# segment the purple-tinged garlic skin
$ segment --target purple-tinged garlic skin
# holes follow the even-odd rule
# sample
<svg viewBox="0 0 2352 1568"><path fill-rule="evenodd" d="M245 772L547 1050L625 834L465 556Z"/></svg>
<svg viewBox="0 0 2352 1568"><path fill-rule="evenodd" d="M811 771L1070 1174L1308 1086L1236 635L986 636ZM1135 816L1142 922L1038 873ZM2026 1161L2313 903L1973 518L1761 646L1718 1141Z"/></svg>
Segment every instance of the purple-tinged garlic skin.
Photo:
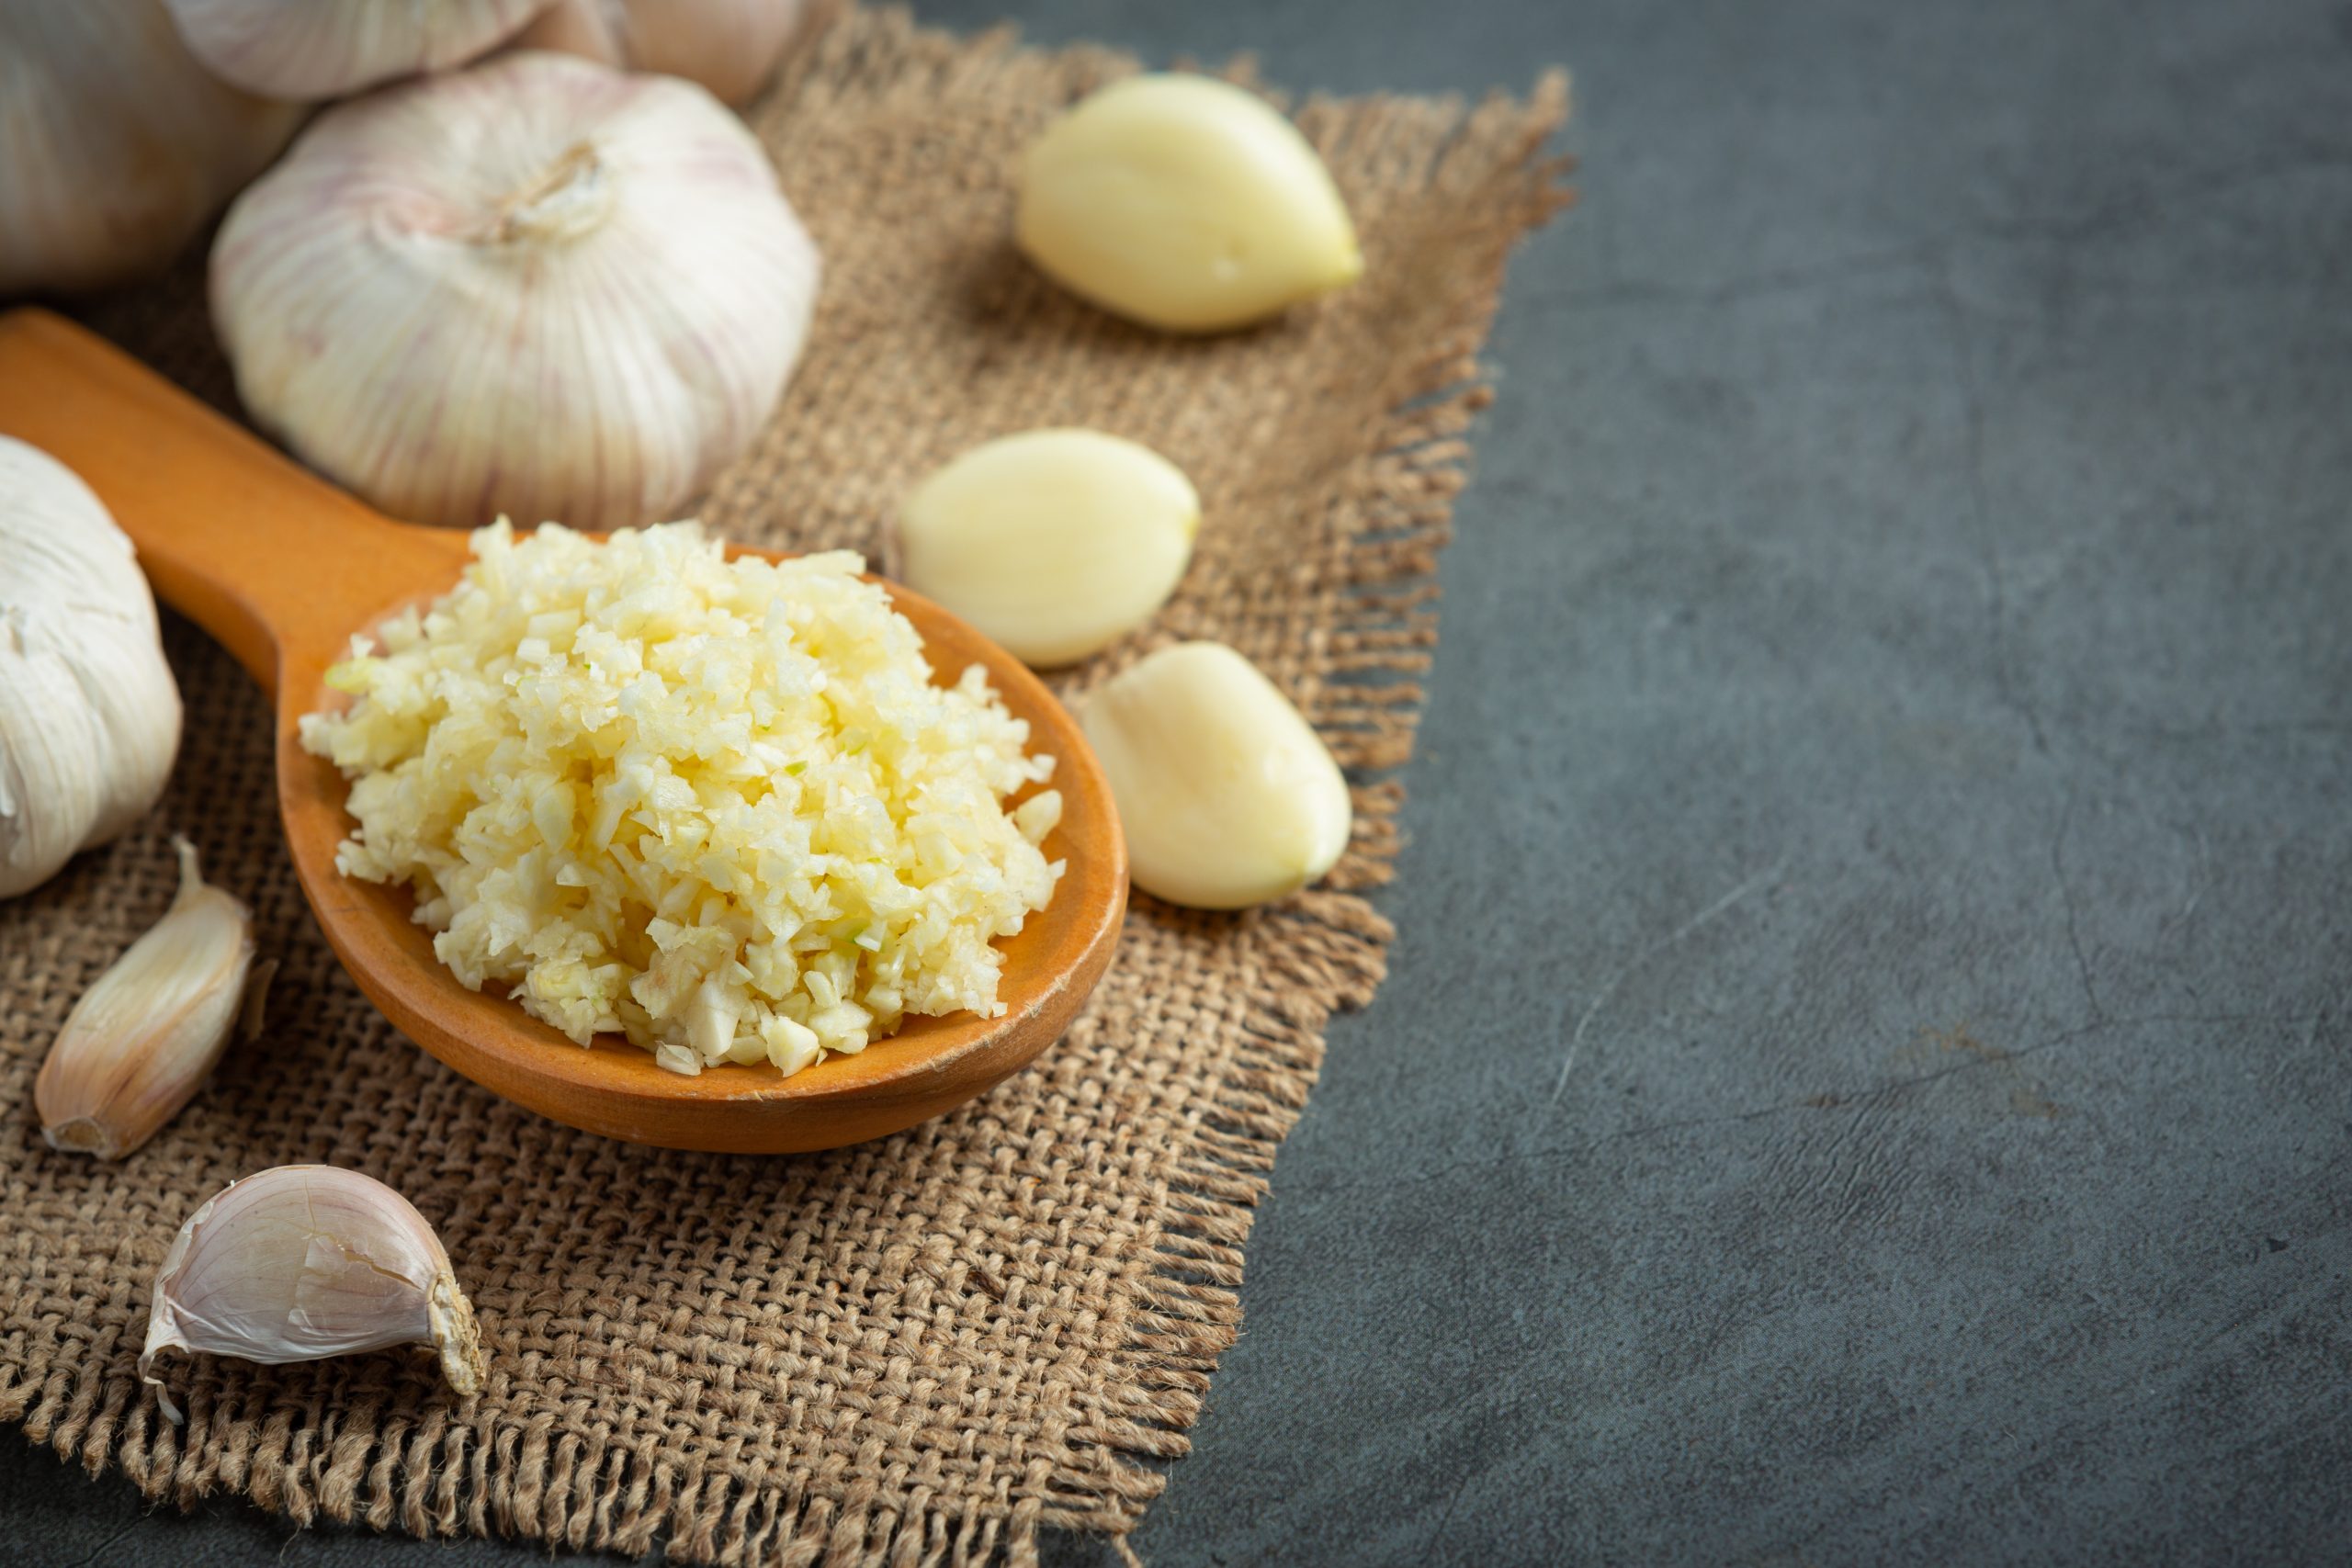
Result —
<svg viewBox="0 0 2352 1568"><path fill-rule="evenodd" d="M143 1145L187 1104L216 1066L247 1003L255 947L251 912L241 900L203 880L193 844L177 839L182 882L171 907L79 998L50 1050L35 1083L35 1100L44 1136L52 1148L119 1160Z"/></svg>
<svg viewBox="0 0 2352 1568"><path fill-rule="evenodd" d="M549 0L164 0L189 50L222 80L254 93L298 101L322 101L400 77L458 66L497 46L545 8Z"/></svg>
<svg viewBox="0 0 2352 1568"><path fill-rule="evenodd" d="M591 531L649 525L678 517L767 423L805 339L818 288L818 253L779 188L774 164L742 122L700 87L673 78L625 74L567 54L521 52L335 106L311 124L282 162L235 202L214 245L210 282L213 317L249 413L306 460L396 517L453 526L555 522Z"/></svg>
<svg viewBox="0 0 2352 1568"><path fill-rule="evenodd" d="M234 1182L200 1206L182 1226L154 1281L140 1372L175 1424L185 1417L152 1369L156 1354L168 1347L276 1365L421 1343L435 1347L447 1383L461 1396L480 1393L486 1369L474 1314L429 1223L399 1192L364 1174L325 1165L277 1167Z"/></svg>

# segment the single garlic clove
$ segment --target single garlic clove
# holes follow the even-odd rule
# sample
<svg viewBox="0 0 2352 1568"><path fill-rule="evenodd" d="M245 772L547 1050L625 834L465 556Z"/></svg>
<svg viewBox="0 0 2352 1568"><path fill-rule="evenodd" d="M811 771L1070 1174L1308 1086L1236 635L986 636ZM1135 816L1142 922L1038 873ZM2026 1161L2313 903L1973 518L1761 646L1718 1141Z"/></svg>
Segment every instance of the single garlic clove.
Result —
<svg viewBox="0 0 2352 1568"><path fill-rule="evenodd" d="M334 98L395 77L449 68L478 56L527 23L548 0L164 0L189 50L223 80L269 96L303 100Z"/></svg>
<svg viewBox="0 0 2352 1568"><path fill-rule="evenodd" d="M1144 624L1166 603L1188 564L1200 517L1198 496L1182 471L1144 446L1089 429L1046 429L992 440L952 460L922 482L905 502L897 530L902 579L1032 665L1048 666L1081 660Z"/></svg>
<svg viewBox="0 0 2352 1568"><path fill-rule="evenodd" d="M234 202L211 253L214 320L249 413L311 463L394 516L459 526L501 516L606 530L671 519L757 435L776 404L806 334L818 289L818 254L779 188L775 165L741 120L696 85L673 78L624 74L569 55L527 51L366 96L323 111L279 164Z"/></svg>
<svg viewBox="0 0 2352 1568"><path fill-rule="evenodd" d="M36 1078L35 1101L50 1146L116 1160L139 1148L185 1106L217 1064L247 1002L248 976L254 951L250 911L238 899L203 881L193 845L176 839L182 882L170 909L85 991L68 1017Z"/></svg>
<svg viewBox="0 0 2352 1568"><path fill-rule="evenodd" d="M173 1421L185 1419L151 1368L158 1353L168 1347L276 1365L414 1344L433 1344L448 1384L462 1396L480 1393L486 1373L474 1313L432 1227L399 1192L361 1173L322 1165L277 1167L236 1181L207 1201L182 1225L153 1283L148 1330L138 1370Z"/></svg>
<svg viewBox="0 0 2352 1568"><path fill-rule="evenodd" d="M1194 74L1138 75L1100 90L1044 131L1024 156L1016 220L1017 243L1045 271L1073 291L1118 314L1173 332L1207 332L1240 326L1355 280L1363 266L1350 216L1327 168L1294 125L1260 98L1230 84Z"/></svg>
<svg viewBox="0 0 2352 1568"><path fill-rule="evenodd" d="M1083 729L1109 780L1128 848L1135 885L1166 900L1204 908L1238 908L1283 897L1320 878L1336 863L1349 841L1352 810L1346 783L1329 752L1294 705L1245 657L1223 644L1193 641L1156 651L1093 693L1081 716Z"/></svg>

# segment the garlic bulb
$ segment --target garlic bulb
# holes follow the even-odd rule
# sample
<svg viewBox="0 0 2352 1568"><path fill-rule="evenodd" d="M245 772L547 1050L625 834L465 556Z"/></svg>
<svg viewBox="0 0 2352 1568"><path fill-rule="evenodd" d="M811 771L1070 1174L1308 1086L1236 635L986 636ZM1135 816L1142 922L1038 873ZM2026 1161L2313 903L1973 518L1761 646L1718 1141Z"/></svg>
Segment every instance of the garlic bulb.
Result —
<svg viewBox="0 0 2352 1568"><path fill-rule="evenodd" d="M219 77L250 91L289 99L314 100L334 97L393 78L459 65L485 52L526 25L549 0L165 0L189 49Z"/></svg>
<svg viewBox="0 0 2352 1568"><path fill-rule="evenodd" d="M741 121L698 87L672 78L626 75L568 55L524 51L341 105L322 115L281 164L234 204L215 246L211 279L214 317L250 413L308 460L392 514L424 522L479 525L503 515L605 530L674 517L757 433L778 398L806 333L819 278L816 251L777 187L768 158Z"/></svg>
<svg viewBox="0 0 2352 1568"><path fill-rule="evenodd" d="M1352 803L1336 761L1295 706L1243 656L1221 643L1193 642L1159 649L1091 695L1080 720L1111 786L1138 887L1172 902L1207 908L1238 908L1285 896L1321 877L1336 863L1350 840Z"/></svg>
<svg viewBox="0 0 2352 1568"><path fill-rule="evenodd" d="M78 1000L39 1072L34 1095L44 1135L51 1147L119 1159L143 1145L186 1104L217 1064L243 1009L254 950L250 910L240 900L203 881L193 845L178 839L182 884L169 909Z"/></svg>
<svg viewBox="0 0 2352 1568"><path fill-rule="evenodd" d="M286 143L299 119L299 107L251 96L215 79L190 55L160 0L36 0L0 6L0 294L32 289L87 290L126 281L168 262L214 211Z"/></svg>
<svg viewBox="0 0 2352 1568"><path fill-rule="evenodd" d="M806 13L803 0L558 0L517 37L518 47L554 50L582 55L624 69L679 76L696 82L728 103L743 103L764 85Z"/></svg>
<svg viewBox="0 0 2352 1568"><path fill-rule="evenodd" d="M198 1209L180 1229L153 1283L148 1330L138 1369L173 1422L185 1418L151 1369L159 1351L171 1347L276 1365L426 1342L435 1347L448 1385L462 1396L480 1393L486 1371L474 1313L431 1225L399 1192L362 1173L320 1165L277 1167L233 1182Z"/></svg>
<svg viewBox="0 0 2352 1568"><path fill-rule="evenodd" d="M180 699L161 649L154 604L128 539L90 489L65 466L22 441L0 435L0 897L12 897L46 882L78 850L112 840L146 813L162 792L175 755L181 727Z"/></svg>
<svg viewBox="0 0 2352 1568"><path fill-rule="evenodd" d="M1201 514L1197 494L1180 468L1139 444L1088 429L1049 429L999 438L962 454L923 480L904 504L897 533L903 580L1034 666L1067 663L1085 657L1147 622L1166 602L1187 566Z"/></svg>
<svg viewBox="0 0 2352 1568"><path fill-rule="evenodd" d="M1324 164L1294 125L1262 100L1229 83L1178 73L1130 77L1091 96L1041 134L1024 155L1016 220L1017 243L1042 269L1073 291L1116 313L1173 332L1210 332L1243 325L1355 280L1363 266L1350 217Z"/></svg>

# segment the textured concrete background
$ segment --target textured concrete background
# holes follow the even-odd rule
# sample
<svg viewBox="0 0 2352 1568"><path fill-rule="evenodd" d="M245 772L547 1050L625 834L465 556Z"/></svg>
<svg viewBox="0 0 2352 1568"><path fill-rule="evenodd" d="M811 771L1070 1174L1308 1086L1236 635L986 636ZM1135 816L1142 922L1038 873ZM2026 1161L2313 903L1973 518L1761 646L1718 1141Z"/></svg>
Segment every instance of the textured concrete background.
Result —
<svg viewBox="0 0 2352 1568"><path fill-rule="evenodd" d="M2332 4L1807 3L1038 0L1016 6L1033 37L1119 40L1159 59L1257 50L1272 81L1343 91L1523 86L1553 59L1577 70L1586 203L1521 253L1493 350L1502 384L1446 569L1447 627L1413 786L1395 975L1374 1010L1336 1028L1324 1083L1284 1153L1251 1250L1247 1332L1138 1546L1155 1568L1282 1561L1404 1563L2300 1561L2352 1560L2352 8ZM0 1435L0 1552L40 1562L530 1563L537 1551L292 1531L239 1505L149 1516L119 1477L95 1483ZM959 28L995 20L1006 0L933 0L921 9ZM1105 1564L1099 1545L1057 1540L1052 1562Z"/></svg>

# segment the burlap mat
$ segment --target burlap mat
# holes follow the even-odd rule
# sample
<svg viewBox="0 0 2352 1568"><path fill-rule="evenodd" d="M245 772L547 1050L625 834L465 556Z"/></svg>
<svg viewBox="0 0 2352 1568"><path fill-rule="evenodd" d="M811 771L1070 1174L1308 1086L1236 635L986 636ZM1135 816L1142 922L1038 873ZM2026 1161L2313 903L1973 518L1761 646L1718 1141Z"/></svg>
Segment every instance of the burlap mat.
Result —
<svg viewBox="0 0 2352 1568"><path fill-rule="evenodd" d="M918 30L895 13L854 13L807 50L753 117L828 264L815 337L773 430L718 485L704 513L728 535L775 546L880 547L879 525L912 478L980 438L1050 423L1091 423L1151 444L1197 480L1207 513L1196 563L1156 628L1075 677L1080 687L1165 639L1214 637L1238 645L1295 697L1359 779L1357 839L1329 887L1243 918L1193 915L1138 897L1113 971L1085 1020L1034 1068L958 1113L890 1140L820 1156L753 1159L639 1149L541 1121L447 1071L392 1032L342 975L305 912L274 821L266 706L228 659L182 622L166 637L189 711L175 787L144 827L0 910L0 1414L95 1472L117 1462L154 1498L243 1493L267 1508L435 1535L491 1532L721 1562L1032 1560L1041 1524L1125 1534L1165 1483L1154 1461L1182 1454L1218 1353L1232 1342L1250 1207L1316 1075L1329 1012L1371 997L1390 929L1359 893L1389 876L1399 792L1378 775L1407 757L1433 622L1430 577L1467 452L1460 435L1487 395L1473 372L1511 243L1564 200L1541 144L1565 116L1564 84L1547 78L1531 100L1310 102L1302 113L1360 221L1369 267L1359 287L1271 328L1207 342L1175 341L1124 326L1046 286L1007 245L1013 155L1054 111L1135 64L1095 48L1042 51ZM189 1426L166 1426L134 1375L152 1274L185 1215L232 1178L295 1160L356 1167L402 1190L435 1224L481 1314L491 1362L487 1392L459 1408L422 1362L385 1354L278 1370L174 1358ZM118 1168L51 1154L39 1139L29 1092L39 1061L74 998L168 902L175 831L197 841L211 876L254 905L263 953L283 956L267 1027L163 1135ZM193 264L164 284L86 312L100 327L216 403L231 403Z"/></svg>

